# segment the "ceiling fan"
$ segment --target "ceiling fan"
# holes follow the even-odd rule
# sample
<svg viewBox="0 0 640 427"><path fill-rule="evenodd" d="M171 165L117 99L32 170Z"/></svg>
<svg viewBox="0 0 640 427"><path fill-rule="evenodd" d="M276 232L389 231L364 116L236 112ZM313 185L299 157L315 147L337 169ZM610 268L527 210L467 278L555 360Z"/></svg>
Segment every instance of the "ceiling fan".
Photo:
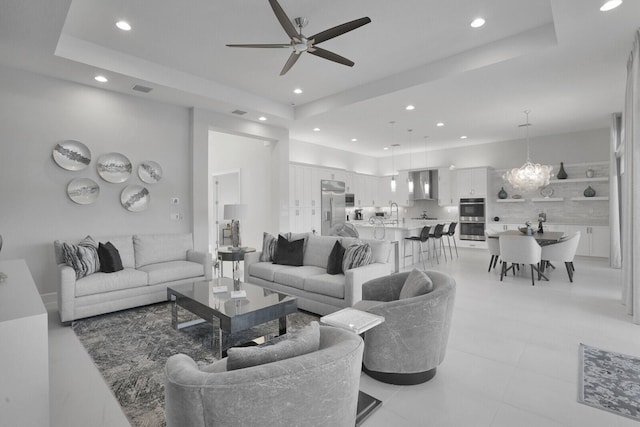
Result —
<svg viewBox="0 0 640 427"><path fill-rule="evenodd" d="M321 48L316 45L358 28L371 22L371 18L365 17L358 19L339 25L316 34L308 38L302 34L302 29L308 22L307 18L303 18L299 17L292 21L288 17L280 5L276 0L268 0L278 20L286 33L291 38L290 43L284 44L227 44L228 47L253 48L292 48L293 50L279 75L284 75L289 71L299 58L303 52L307 52L313 55L338 63L348 66L353 66L354 62L348 59L330 51ZM299 30L295 29L294 21Z"/></svg>

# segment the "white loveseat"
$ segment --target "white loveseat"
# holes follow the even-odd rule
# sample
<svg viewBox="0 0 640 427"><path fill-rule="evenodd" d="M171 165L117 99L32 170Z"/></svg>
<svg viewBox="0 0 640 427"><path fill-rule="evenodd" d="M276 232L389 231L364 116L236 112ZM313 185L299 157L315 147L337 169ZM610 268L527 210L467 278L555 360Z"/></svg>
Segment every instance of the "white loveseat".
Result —
<svg viewBox="0 0 640 427"><path fill-rule="evenodd" d="M333 236L319 236L309 233L296 235L296 238L306 237L302 266L283 265L260 261L262 251L246 253L244 257L244 281L283 293L297 297L299 308L321 315L325 315L346 307L350 307L362 299L362 284L372 279L391 274L392 266L389 262L391 244L386 241L372 240ZM327 273L327 262L336 240L340 240L344 248L357 241L371 245L373 260L371 264L348 270L343 274L331 275Z"/></svg>
<svg viewBox="0 0 640 427"><path fill-rule="evenodd" d="M74 269L65 264L60 241L54 241L54 247L59 278L58 305L61 321L68 322L77 319L159 302L167 300L166 288L171 285L212 279L212 256L208 253L193 251L193 239L191 234L153 234L151 235L131 235L112 237L103 237L95 240L101 243L111 242L119 253L124 269L113 273L97 272L77 280Z"/></svg>

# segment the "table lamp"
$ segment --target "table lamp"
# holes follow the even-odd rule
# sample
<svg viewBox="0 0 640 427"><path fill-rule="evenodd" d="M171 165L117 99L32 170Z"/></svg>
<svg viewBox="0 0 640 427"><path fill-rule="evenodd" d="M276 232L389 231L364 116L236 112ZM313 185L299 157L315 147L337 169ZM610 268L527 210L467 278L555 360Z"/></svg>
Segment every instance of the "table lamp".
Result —
<svg viewBox="0 0 640 427"><path fill-rule="evenodd" d="M247 205L243 204L228 204L224 206L224 211L223 215L225 220L231 220L231 232L232 248L239 248L241 245L240 232L240 228L239 223L240 219L244 219L246 214L247 209Z"/></svg>

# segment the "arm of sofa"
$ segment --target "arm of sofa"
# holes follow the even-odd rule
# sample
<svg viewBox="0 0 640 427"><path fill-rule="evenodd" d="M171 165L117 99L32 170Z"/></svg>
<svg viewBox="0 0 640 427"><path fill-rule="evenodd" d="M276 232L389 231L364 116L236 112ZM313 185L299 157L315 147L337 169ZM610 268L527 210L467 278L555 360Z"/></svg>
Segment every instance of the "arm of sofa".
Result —
<svg viewBox="0 0 640 427"><path fill-rule="evenodd" d="M386 263L373 263L368 265L348 270L345 273L346 282L345 283L345 301L349 306L353 306L358 301L362 300L362 285L366 282L382 276L386 276L390 274L390 264Z"/></svg>
<svg viewBox="0 0 640 427"><path fill-rule="evenodd" d="M204 275L206 280L212 280L212 267L213 269L212 260L212 254L193 250L187 250L187 261L199 263L203 265L204 271Z"/></svg>
<svg viewBox="0 0 640 427"><path fill-rule="evenodd" d="M257 251L255 252L251 252L245 253L244 258L244 282L249 284L249 272L251 264L254 264L260 262L260 258L263 251Z"/></svg>
<svg viewBox="0 0 640 427"><path fill-rule="evenodd" d="M59 314L62 322L69 322L73 320L74 308L73 310L75 294L76 275L73 268L64 264L57 264L59 285L57 297Z"/></svg>

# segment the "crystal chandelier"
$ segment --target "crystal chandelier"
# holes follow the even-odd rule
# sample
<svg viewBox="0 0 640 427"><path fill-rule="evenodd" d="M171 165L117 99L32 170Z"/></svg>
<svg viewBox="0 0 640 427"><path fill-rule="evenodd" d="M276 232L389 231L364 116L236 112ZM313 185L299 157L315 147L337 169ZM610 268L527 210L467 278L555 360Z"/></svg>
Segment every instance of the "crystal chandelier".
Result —
<svg viewBox="0 0 640 427"><path fill-rule="evenodd" d="M548 165L534 164L530 161L529 138L529 115L530 111L526 109L526 124L519 126L526 127L527 161L521 167L512 169L506 172L504 177L511 185L515 190L524 191L532 191L545 186L549 185L549 181L551 177L552 166Z"/></svg>

